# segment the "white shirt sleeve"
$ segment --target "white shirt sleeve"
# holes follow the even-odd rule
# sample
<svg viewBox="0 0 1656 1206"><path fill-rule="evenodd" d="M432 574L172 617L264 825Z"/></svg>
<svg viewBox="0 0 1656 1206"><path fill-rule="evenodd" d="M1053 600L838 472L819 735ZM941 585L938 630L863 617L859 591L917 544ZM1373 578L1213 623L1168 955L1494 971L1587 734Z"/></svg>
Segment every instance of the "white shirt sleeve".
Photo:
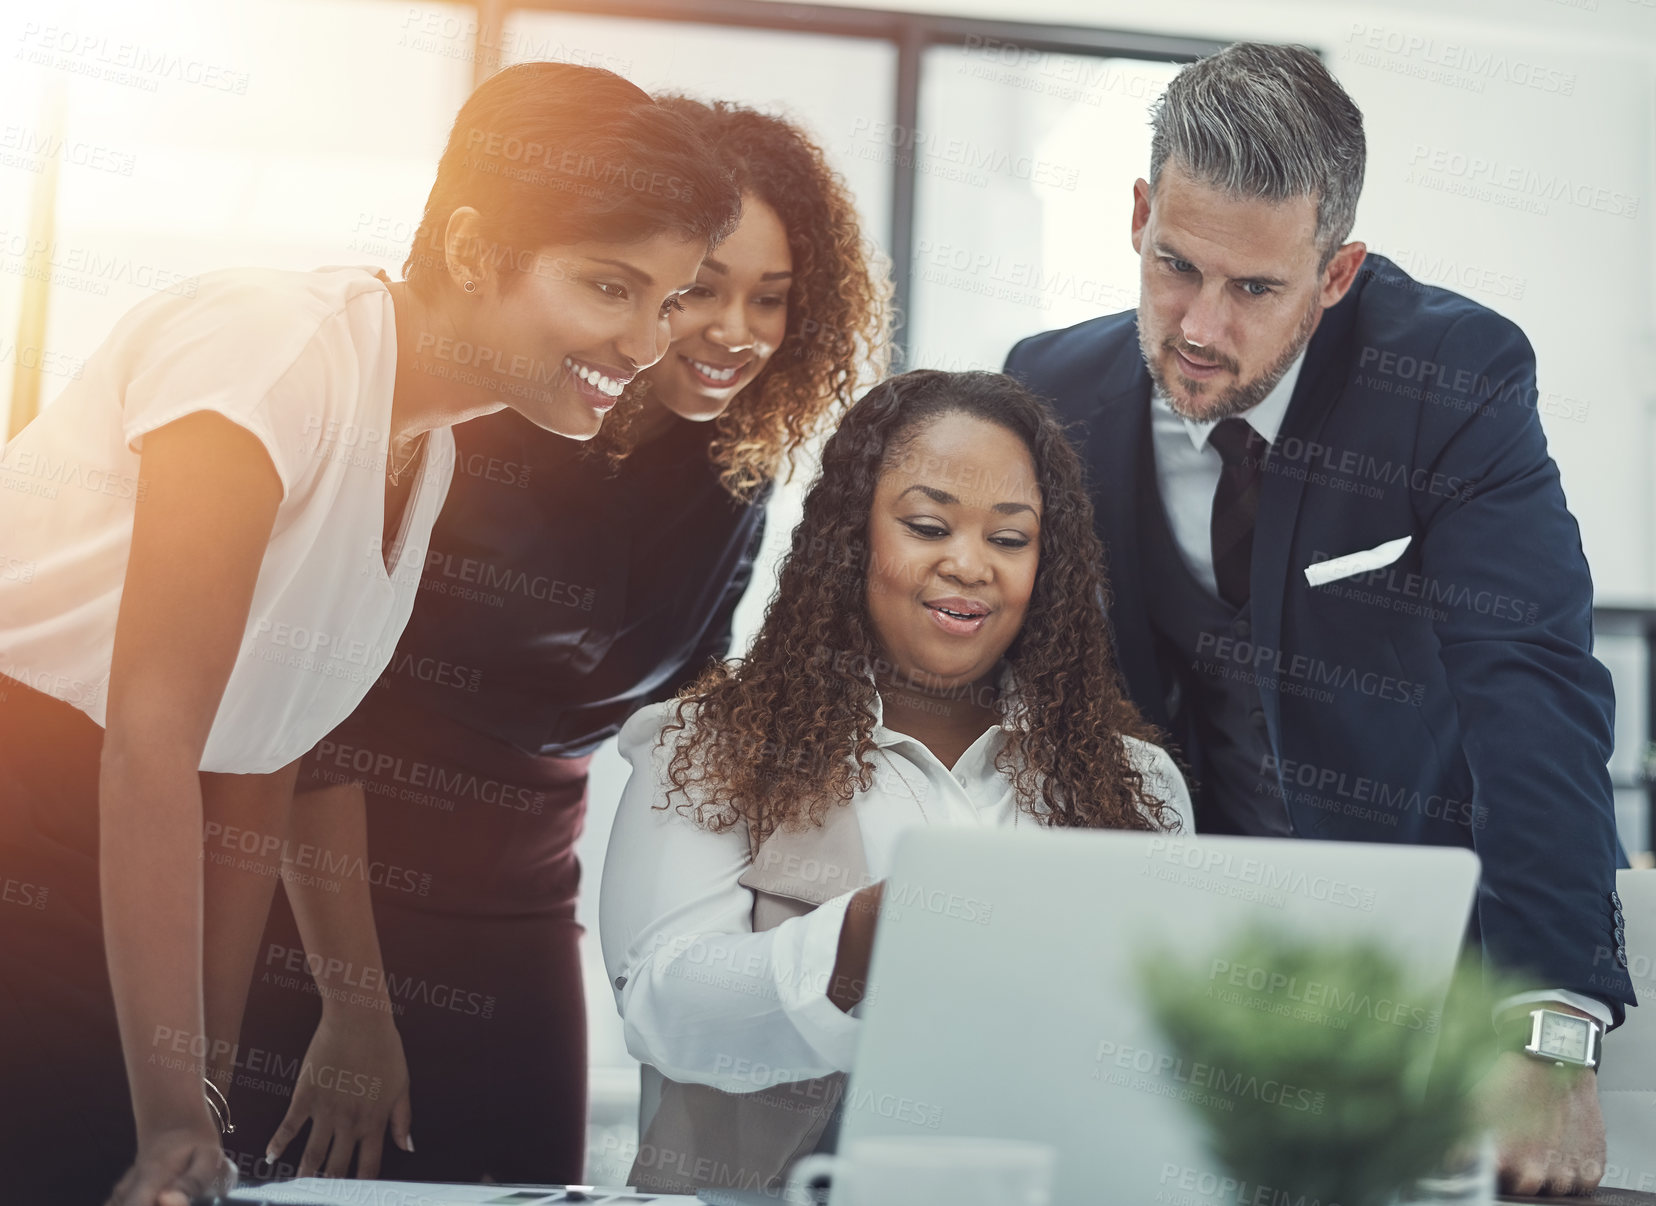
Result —
<svg viewBox="0 0 1656 1206"><path fill-rule="evenodd" d="M715 834L677 811L682 793L665 810L671 747L655 748L660 731L677 705L671 701L641 710L623 727L618 745L633 768L619 804L604 867L600 907L601 946L629 1052L673 1079L740 1093L851 1070L860 1021L838 1009L826 996L849 892L761 934L752 932L753 892L737 882L751 863L745 825Z"/></svg>
<svg viewBox="0 0 1656 1206"><path fill-rule="evenodd" d="M1588 1014L1598 1020L1607 1030L1613 1025L1613 1015L1609 1007L1597 999L1563 989L1551 989L1528 992L1504 998L1497 1003L1494 1009L1494 1015L1497 1019L1509 1011L1525 1006L1545 1006L1551 1004L1565 1004Z"/></svg>
<svg viewBox="0 0 1656 1206"><path fill-rule="evenodd" d="M1194 811L1187 784L1170 754L1160 746L1130 737L1126 740L1135 765L1143 777L1146 790L1167 805L1179 818L1182 832L1193 835L1195 831Z"/></svg>
<svg viewBox="0 0 1656 1206"><path fill-rule="evenodd" d="M348 430L353 441L383 454L385 432L365 429L360 386L375 357L394 357L393 319L388 294L364 274L342 308L328 310L316 296L272 288L267 278L280 274L218 273L202 278L200 290L187 298L157 297L122 321L132 327L121 402L123 436L132 451L141 453L144 435L193 413L214 412L254 435L264 447L281 482L284 503L314 469L317 445Z"/></svg>

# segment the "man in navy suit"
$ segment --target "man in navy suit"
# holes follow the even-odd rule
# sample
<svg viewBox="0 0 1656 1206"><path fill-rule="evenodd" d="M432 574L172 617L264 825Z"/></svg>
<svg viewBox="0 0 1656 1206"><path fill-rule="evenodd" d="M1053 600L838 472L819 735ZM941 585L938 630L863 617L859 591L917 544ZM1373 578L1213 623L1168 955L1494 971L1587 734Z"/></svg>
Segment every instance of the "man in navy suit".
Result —
<svg viewBox="0 0 1656 1206"><path fill-rule="evenodd" d="M1591 579L1538 416L1533 352L1518 326L1463 297L1419 284L1359 242L1348 242L1365 165L1361 113L1313 54L1303 49L1241 43L1181 71L1157 107L1149 179L1135 183L1131 233L1141 260L1140 308L1021 341L1005 368L1058 405L1086 459L1114 592L1110 612L1122 674L1144 714L1170 731L1194 769L1201 831L1471 847L1483 863L1473 927L1492 963L1522 975L1534 990L1502 1003L1510 1041L1494 1072L1492 1099L1513 1104L1497 1121L1503 1185L1514 1192L1573 1193L1597 1185L1606 1153L1593 1071L1577 1060L1633 1001L1614 877L1619 855L1608 774L1613 704L1610 675L1591 654ZM1534 1026L1548 1028L1540 1055L1523 1052Z"/></svg>

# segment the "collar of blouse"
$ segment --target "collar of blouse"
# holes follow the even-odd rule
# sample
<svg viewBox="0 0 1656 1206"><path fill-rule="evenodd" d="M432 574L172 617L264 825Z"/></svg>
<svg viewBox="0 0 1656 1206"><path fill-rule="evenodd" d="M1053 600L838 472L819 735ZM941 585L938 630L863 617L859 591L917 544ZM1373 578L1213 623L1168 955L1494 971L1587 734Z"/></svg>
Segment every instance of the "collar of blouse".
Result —
<svg viewBox="0 0 1656 1206"><path fill-rule="evenodd" d="M998 670L997 682L1002 718L999 727L1002 732L1009 733L1020 727L1027 729L1030 723L1027 708L1020 691L1016 674L1012 667L1003 661ZM883 701L875 682L874 674L870 671L864 675L867 682L875 688L870 708L874 723L873 738L877 746L883 747L912 739L907 735L885 727Z"/></svg>

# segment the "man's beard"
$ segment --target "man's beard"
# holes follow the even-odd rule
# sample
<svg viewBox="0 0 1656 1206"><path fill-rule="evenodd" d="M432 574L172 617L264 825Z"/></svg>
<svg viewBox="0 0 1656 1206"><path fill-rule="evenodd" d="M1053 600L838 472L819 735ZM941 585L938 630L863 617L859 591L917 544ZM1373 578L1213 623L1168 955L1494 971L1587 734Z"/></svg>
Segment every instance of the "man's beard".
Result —
<svg viewBox="0 0 1656 1206"><path fill-rule="evenodd" d="M1191 401L1170 389L1155 350L1196 352L1195 360L1206 350L1189 344L1176 335L1165 340L1157 350L1150 347L1143 324L1139 328L1141 354L1157 391L1164 396L1175 413L1198 422L1223 420L1246 412L1264 400L1279 383L1310 341L1322 309L1314 300L1307 310L1289 345L1267 369L1249 381L1236 383L1212 398L1208 405L1193 411ZM1185 387L1199 405L1207 382L1186 382ZM1239 368L1236 361L1220 355L1217 363L1234 374Z"/></svg>

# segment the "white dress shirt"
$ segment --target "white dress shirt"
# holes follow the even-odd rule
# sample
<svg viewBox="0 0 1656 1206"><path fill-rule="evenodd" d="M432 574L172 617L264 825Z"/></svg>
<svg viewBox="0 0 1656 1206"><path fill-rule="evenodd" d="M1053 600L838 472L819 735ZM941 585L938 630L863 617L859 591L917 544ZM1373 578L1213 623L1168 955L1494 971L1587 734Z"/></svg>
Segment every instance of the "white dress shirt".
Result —
<svg viewBox="0 0 1656 1206"><path fill-rule="evenodd" d="M1177 414L1160 390L1153 390L1151 408L1152 436L1158 488L1175 541L1190 570L1211 594L1219 595L1212 561L1211 512L1223 465L1219 452L1208 441L1218 421L1196 421ZM1275 443L1303 365L1303 351L1263 401L1239 416L1270 445ZM1608 1028L1614 1018L1608 1007L1596 999L1560 989L1526 993L1500 1001L1497 1012L1557 1002L1585 1011Z"/></svg>
<svg viewBox="0 0 1656 1206"><path fill-rule="evenodd" d="M1176 544L1196 579L1216 598L1218 593L1212 558L1211 521L1213 501L1224 465L1218 450L1209 444L1209 436L1219 421L1196 421L1177 414L1161 391L1155 390L1152 397L1151 422L1158 487ZM1267 397L1240 416L1269 444L1275 442L1305 359L1302 351Z"/></svg>
<svg viewBox="0 0 1656 1206"><path fill-rule="evenodd" d="M851 1070L861 1019L838 1009L825 994L836 958L841 924L854 886L808 913L759 934L752 931L754 893L737 881L751 863L745 824L714 834L675 810L684 797L675 793L671 809L654 808L667 794L672 745L656 748L661 729L677 712L672 700L641 710L628 720L619 737L620 750L634 768L618 807L604 868L600 907L602 949L630 1053L672 1079L740 1093ZM1005 737L1005 726L988 727L949 769L918 740L887 728L875 697L875 784L852 798L871 882L887 877L899 834L924 825L1005 826L1036 823L1017 809L1011 781L994 766ZM1176 812L1186 832L1194 830L1189 793L1171 757L1158 746L1126 739L1150 791Z"/></svg>

